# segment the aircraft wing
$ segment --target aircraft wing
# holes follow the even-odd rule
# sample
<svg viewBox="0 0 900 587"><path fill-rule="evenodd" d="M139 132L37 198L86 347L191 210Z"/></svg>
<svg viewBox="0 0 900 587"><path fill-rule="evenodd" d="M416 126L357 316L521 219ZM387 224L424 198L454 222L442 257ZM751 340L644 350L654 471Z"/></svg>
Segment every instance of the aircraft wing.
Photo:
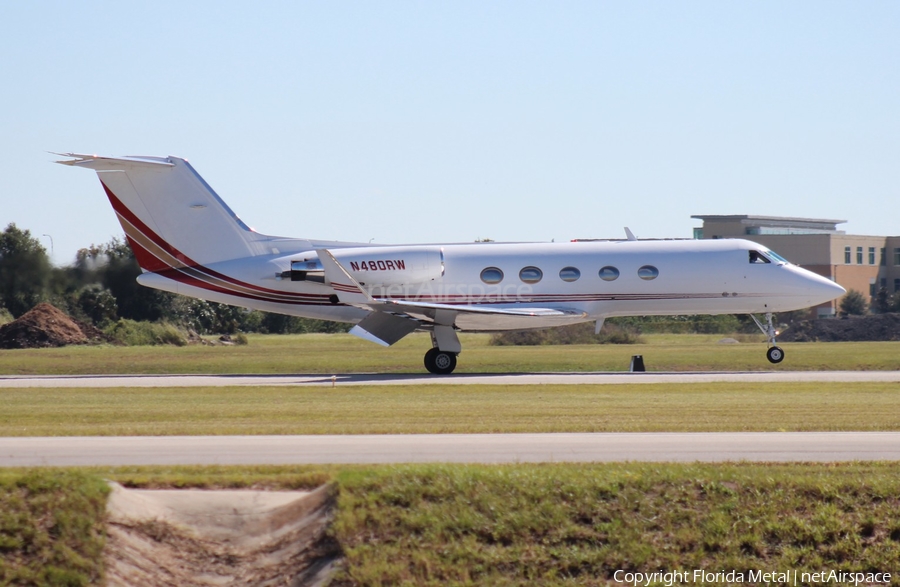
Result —
<svg viewBox="0 0 900 587"><path fill-rule="evenodd" d="M422 302L416 300L372 297L326 249L319 249L318 253L323 266L326 278L342 303L370 310L371 314L354 327L351 333L386 346L393 344L414 330L429 324L454 327L463 330L480 330L484 331L551 327L584 321L588 315L584 311L562 307L523 307L513 304L501 306Z"/></svg>

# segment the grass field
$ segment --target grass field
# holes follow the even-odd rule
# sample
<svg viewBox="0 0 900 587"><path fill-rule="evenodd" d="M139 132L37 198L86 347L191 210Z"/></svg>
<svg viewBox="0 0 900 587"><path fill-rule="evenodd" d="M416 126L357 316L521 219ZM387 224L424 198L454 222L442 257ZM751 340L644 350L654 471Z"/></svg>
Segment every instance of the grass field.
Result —
<svg viewBox="0 0 900 587"><path fill-rule="evenodd" d="M0 470L1 533L3 556L0 560L0 585L84 585L100 583L104 478L143 487L243 487L296 488L334 482L339 498L331 533L342 549L347 564L334 585L612 585L616 569L644 572L703 569L710 571L806 571L891 572L896 585L900 549L900 464L844 464L826 465L669 465L649 464L513 465L499 466L431 465L377 467L173 467L65 470Z"/></svg>
<svg viewBox="0 0 900 587"><path fill-rule="evenodd" d="M26 471L0 470L0 585L48 585L71 586L99 584L102 574L102 551L105 534L103 523L108 486L101 477L74 470L67 471L39 470Z"/></svg>
<svg viewBox="0 0 900 587"><path fill-rule="evenodd" d="M734 465L611 464L476 466L448 465L371 467L134 467L69 470L0 470L0 585L84 585L101 583L105 478L143 487L236 487L303 488L333 482L340 493L332 532L348 563L335 585L610 585L616 569L651 572L661 569L878 571L900 573L900 463L821 465ZM462 386L297 388L277 387L73 389L0 389L0 436L91 435L426 433L461 432L812 430L900 430L900 385L872 383L756 384L719 383L662 385ZM415 335L387 350L343 334L253 337L245 347L88 347L0 352L0 374L181 373L294 373L419 372L428 337ZM478 335L465 337L459 372L625 371L633 354L642 354L650 371L815 370L900 369L899 343L786 344L786 362L774 367L764 359L764 344L717 345L718 336L648 335L646 344L625 346L493 347Z"/></svg>
<svg viewBox="0 0 900 587"><path fill-rule="evenodd" d="M0 436L290 434L553 432L900 430L900 383L709 383L705 384L570 385L499 386L493 385L452 385L341 387L225 387L203 388L0 389Z"/></svg>
<svg viewBox="0 0 900 587"><path fill-rule="evenodd" d="M431 346L428 334L417 333L386 349L346 334L276 335L251 335L247 346L219 347L200 346L176 347L165 346L125 347L102 346L0 351L0 375L25 374L267 373L316 373L327 374L360 372L403 373L423 373L423 353ZM648 371L752 371L777 370L900 370L900 343L799 343L782 345L787 354L784 362L776 366L765 360L765 343L716 344L720 335L645 335L646 344L628 345L585 345L518 347L497 347L488 345L489 335L461 335L463 346L457 373L561 371L627 371L633 354L642 354Z"/></svg>

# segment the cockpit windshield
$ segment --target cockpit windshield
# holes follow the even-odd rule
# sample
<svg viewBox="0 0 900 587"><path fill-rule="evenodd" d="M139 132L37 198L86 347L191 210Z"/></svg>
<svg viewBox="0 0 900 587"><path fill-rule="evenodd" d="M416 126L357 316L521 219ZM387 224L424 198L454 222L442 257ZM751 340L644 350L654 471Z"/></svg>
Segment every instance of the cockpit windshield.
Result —
<svg viewBox="0 0 900 587"><path fill-rule="evenodd" d="M789 262L784 258L771 250L766 250L765 253L766 255L777 263L784 264L789 264Z"/></svg>
<svg viewBox="0 0 900 587"><path fill-rule="evenodd" d="M749 262L752 264L761 264L772 263L762 252L755 250L749 250Z"/></svg>
<svg viewBox="0 0 900 587"><path fill-rule="evenodd" d="M768 264L774 262L777 264L788 264L788 261L773 251L765 249L767 250L752 250L748 251L749 255L749 262L752 264Z"/></svg>

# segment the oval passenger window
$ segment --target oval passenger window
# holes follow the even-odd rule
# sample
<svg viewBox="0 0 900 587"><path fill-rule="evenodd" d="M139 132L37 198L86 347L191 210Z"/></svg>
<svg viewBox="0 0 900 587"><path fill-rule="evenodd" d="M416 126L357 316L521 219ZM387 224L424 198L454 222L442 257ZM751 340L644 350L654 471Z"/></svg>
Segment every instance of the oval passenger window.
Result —
<svg viewBox="0 0 900 587"><path fill-rule="evenodd" d="M559 275L562 280L566 282L572 282L577 281L580 277L580 270L574 267L566 267L560 270Z"/></svg>
<svg viewBox="0 0 900 587"><path fill-rule="evenodd" d="M501 282L504 276L503 272L499 268L493 267L488 267L483 270L480 275L481 279L484 283L491 284L495 284Z"/></svg>
<svg viewBox="0 0 900 587"><path fill-rule="evenodd" d="M646 280L652 280L658 277L659 273L658 269L655 266L645 265L638 269L638 275L641 279Z"/></svg>
<svg viewBox="0 0 900 587"><path fill-rule="evenodd" d="M532 284L540 282L542 278L542 271L538 268L533 266L529 266L524 268L520 271L519 276L522 281L526 283Z"/></svg>
<svg viewBox="0 0 900 587"><path fill-rule="evenodd" d="M619 271L617 268L610 266L605 266L599 270L599 277L606 281L613 281L617 279L619 275Z"/></svg>

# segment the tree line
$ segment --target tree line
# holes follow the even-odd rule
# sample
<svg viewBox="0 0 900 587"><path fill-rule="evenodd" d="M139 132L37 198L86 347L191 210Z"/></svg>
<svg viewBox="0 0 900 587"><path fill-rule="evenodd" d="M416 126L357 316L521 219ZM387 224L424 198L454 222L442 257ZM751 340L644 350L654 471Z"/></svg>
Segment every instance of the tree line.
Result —
<svg viewBox="0 0 900 587"><path fill-rule="evenodd" d="M61 267L53 266L45 248L28 230L24 230L11 223L0 234L0 318L7 317L3 321L17 318L41 302L49 302L74 318L93 325L103 330L113 327L120 320L143 322L167 322L204 334L233 334L239 332L284 333L327 332L344 332L350 328L346 324L295 317L209 302L141 286L135 281L141 271L130 248L123 238L113 238L109 242L80 249L72 265Z"/></svg>

